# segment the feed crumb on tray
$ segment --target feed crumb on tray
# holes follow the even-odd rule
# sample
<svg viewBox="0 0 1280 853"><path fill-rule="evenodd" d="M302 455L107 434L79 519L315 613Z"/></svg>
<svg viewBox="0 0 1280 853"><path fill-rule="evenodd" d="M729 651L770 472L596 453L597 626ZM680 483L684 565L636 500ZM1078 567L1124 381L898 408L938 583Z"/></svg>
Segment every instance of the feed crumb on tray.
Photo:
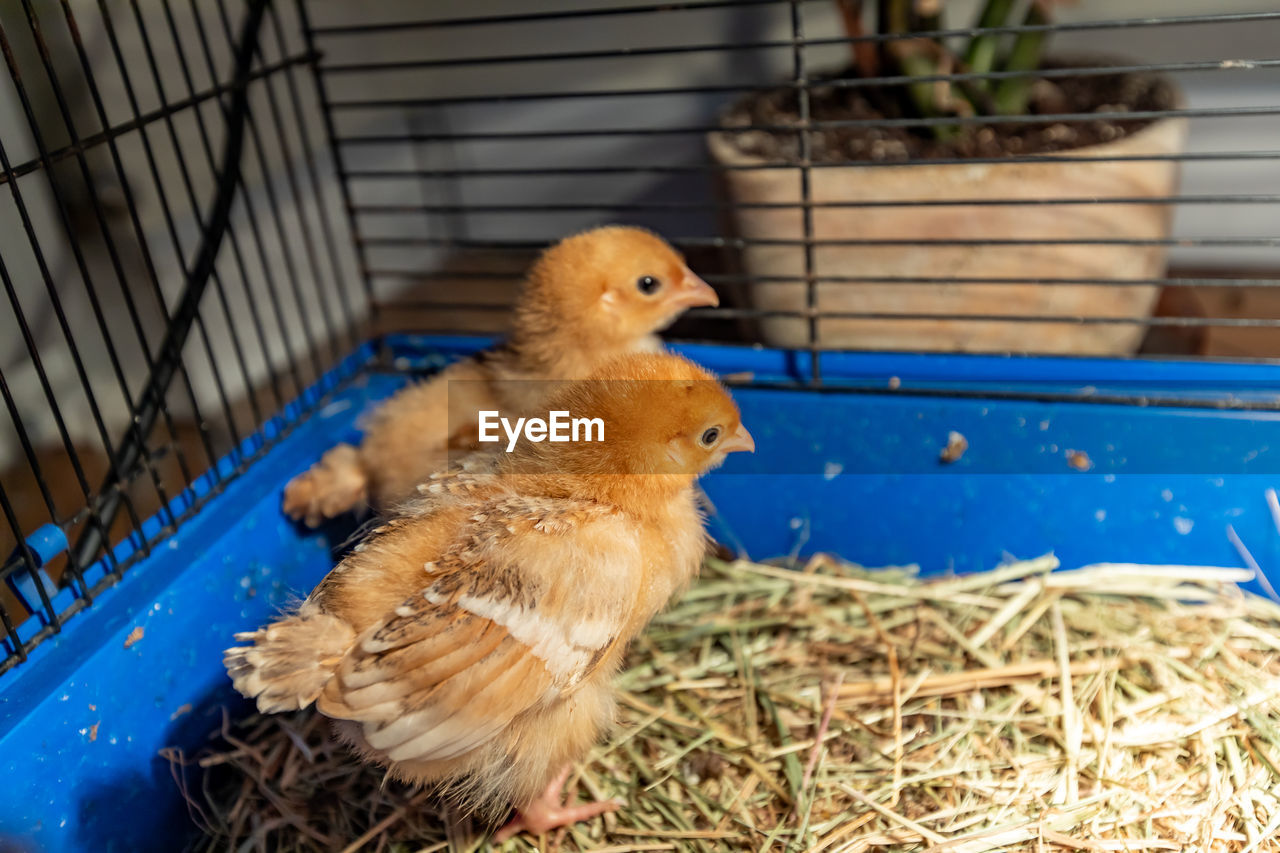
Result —
<svg viewBox="0 0 1280 853"><path fill-rule="evenodd" d="M1094 466L1088 454L1084 451L1076 450L1068 450L1066 454L1068 463L1073 468L1080 471L1088 471Z"/></svg>
<svg viewBox="0 0 1280 853"><path fill-rule="evenodd" d="M959 460L968 449L968 442L964 435L956 431L950 431L948 434L947 443L941 452L939 457L941 462L945 464L950 464Z"/></svg>

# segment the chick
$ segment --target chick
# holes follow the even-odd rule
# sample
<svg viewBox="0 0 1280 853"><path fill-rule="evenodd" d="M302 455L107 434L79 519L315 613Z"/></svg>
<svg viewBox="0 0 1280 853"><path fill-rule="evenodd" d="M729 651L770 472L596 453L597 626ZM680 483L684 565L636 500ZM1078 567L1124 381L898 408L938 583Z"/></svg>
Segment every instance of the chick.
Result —
<svg viewBox="0 0 1280 853"><path fill-rule="evenodd" d="M236 689L268 713L316 705L361 757L386 766L393 777L432 786L490 821L515 804L519 815L498 833L501 838L525 829L538 833L616 809L615 801L564 807L559 796L570 764L582 758L610 722L616 706L611 681L631 640L695 575L707 542L694 496L695 478L732 452L755 450L729 394L703 370L674 354L636 354L619 358L596 374L599 380L567 384L547 405L604 422L603 442L520 443L511 454L499 453L494 472L437 474L421 499L374 533L324 579L296 612L261 630L240 634L224 660Z"/></svg>
<svg viewBox="0 0 1280 853"><path fill-rule="evenodd" d="M512 334L503 346L456 364L427 381L400 391L371 416L359 447L341 444L328 451L316 465L287 484L282 505L286 514L311 526L368 503L382 511L409 497L428 474L444 466L450 449L475 449L462 435L474 442L476 413L487 408L518 416L538 409L549 387L544 380L582 379L607 360L622 354L661 349L655 333L669 325L688 307L718 305L717 293L690 270L679 253L659 237L638 227L606 226L572 236L546 250L530 271L517 304Z"/></svg>

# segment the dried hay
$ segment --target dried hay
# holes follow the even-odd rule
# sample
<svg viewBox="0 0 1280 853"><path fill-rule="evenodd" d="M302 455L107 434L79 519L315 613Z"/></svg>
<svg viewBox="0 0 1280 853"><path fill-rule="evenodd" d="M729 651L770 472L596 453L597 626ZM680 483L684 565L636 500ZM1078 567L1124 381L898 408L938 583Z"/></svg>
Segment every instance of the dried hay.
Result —
<svg viewBox="0 0 1280 853"><path fill-rule="evenodd" d="M1227 569L1109 565L1048 574L1058 563L1050 556L964 577L922 583L906 568L870 571L819 556L798 572L768 565L709 561L700 582L637 643L620 683L622 718L610 740L594 751L569 784L582 797L622 796L630 805L621 812L541 839L521 836L506 843L504 850L686 851L921 851L959 853L994 851L1280 850L1280 607L1235 587L1251 573ZM195 762L207 770L187 797L206 834L196 849L428 851L484 849L485 833L464 821L444 819L428 794L385 781L379 770L360 767L328 737L324 720L307 713L227 725L213 748ZM179 780L195 779L196 772L174 763Z"/></svg>

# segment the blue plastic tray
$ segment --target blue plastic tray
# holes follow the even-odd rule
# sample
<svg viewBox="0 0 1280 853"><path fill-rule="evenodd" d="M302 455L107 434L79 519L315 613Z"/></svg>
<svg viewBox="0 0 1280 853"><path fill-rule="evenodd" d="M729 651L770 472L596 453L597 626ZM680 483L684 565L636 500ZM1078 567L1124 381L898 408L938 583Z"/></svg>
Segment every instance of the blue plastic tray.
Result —
<svg viewBox="0 0 1280 853"><path fill-rule="evenodd" d="M822 357L826 391L743 388L734 391L759 448L754 456L737 455L703 482L718 511L713 533L757 557L825 550L870 565L918 563L926 573L988 569L1008 556L1028 557L1054 550L1067 567L1098 561L1242 565L1225 532L1232 525L1273 579L1280 582L1280 540L1264 499L1265 490L1280 483L1280 417L1275 412L1219 410L1211 404L1225 395L1261 403L1280 399L1280 368L1262 365L907 355L845 354ZM0 840L43 851L172 851L194 832L161 747L198 748L225 708L240 713L220 663L233 632L261 624L327 573L346 530L303 531L279 512L283 484L335 442L357 438L356 418L407 382L407 373L371 372L374 348L366 344L309 393L325 398L317 414L282 440L54 638L0 680L0 754L7 784L0 812ZM720 374L751 372L756 382L780 386L808 375L808 355L753 348L690 345L679 349ZM487 344L481 339L401 336L386 341L398 368L428 370ZM970 447L954 465L938 459L950 431L963 433ZM1107 401L1137 394L1158 402L1143 407ZM1093 388L1093 403L1051 399ZM1069 465L1070 450L1088 455L1088 472ZM1173 395L1201 401L1190 407L1157 404ZM125 649L126 639L139 627L143 637ZM261 436L245 443L246 454L261 445Z"/></svg>

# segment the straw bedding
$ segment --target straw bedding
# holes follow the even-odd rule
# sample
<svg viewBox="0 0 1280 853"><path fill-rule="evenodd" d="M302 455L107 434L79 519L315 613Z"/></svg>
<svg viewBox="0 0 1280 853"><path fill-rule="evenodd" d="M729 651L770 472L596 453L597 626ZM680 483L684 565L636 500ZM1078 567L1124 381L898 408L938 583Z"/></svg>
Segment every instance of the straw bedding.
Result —
<svg viewBox="0 0 1280 853"><path fill-rule="evenodd" d="M1052 573L1054 557L1011 564L986 573L925 583L907 569L867 570L820 556L798 571L768 565L710 560L694 589L649 628L619 679L622 713L616 731L578 768L569 784L579 797L623 797L630 805L618 813L539 839L523 835L506 843L504 850L691 851L979 851L1280 850L1280 606L1237 589L1249 572L1183 567L1101 566ZM170 755L203 835L196 849L298 851L434 851L486 849L486 828L442 810L430 794L385 781L379 770L359 766L330 738L323 718L302 714L225 723L200 756Z"/></svg>

